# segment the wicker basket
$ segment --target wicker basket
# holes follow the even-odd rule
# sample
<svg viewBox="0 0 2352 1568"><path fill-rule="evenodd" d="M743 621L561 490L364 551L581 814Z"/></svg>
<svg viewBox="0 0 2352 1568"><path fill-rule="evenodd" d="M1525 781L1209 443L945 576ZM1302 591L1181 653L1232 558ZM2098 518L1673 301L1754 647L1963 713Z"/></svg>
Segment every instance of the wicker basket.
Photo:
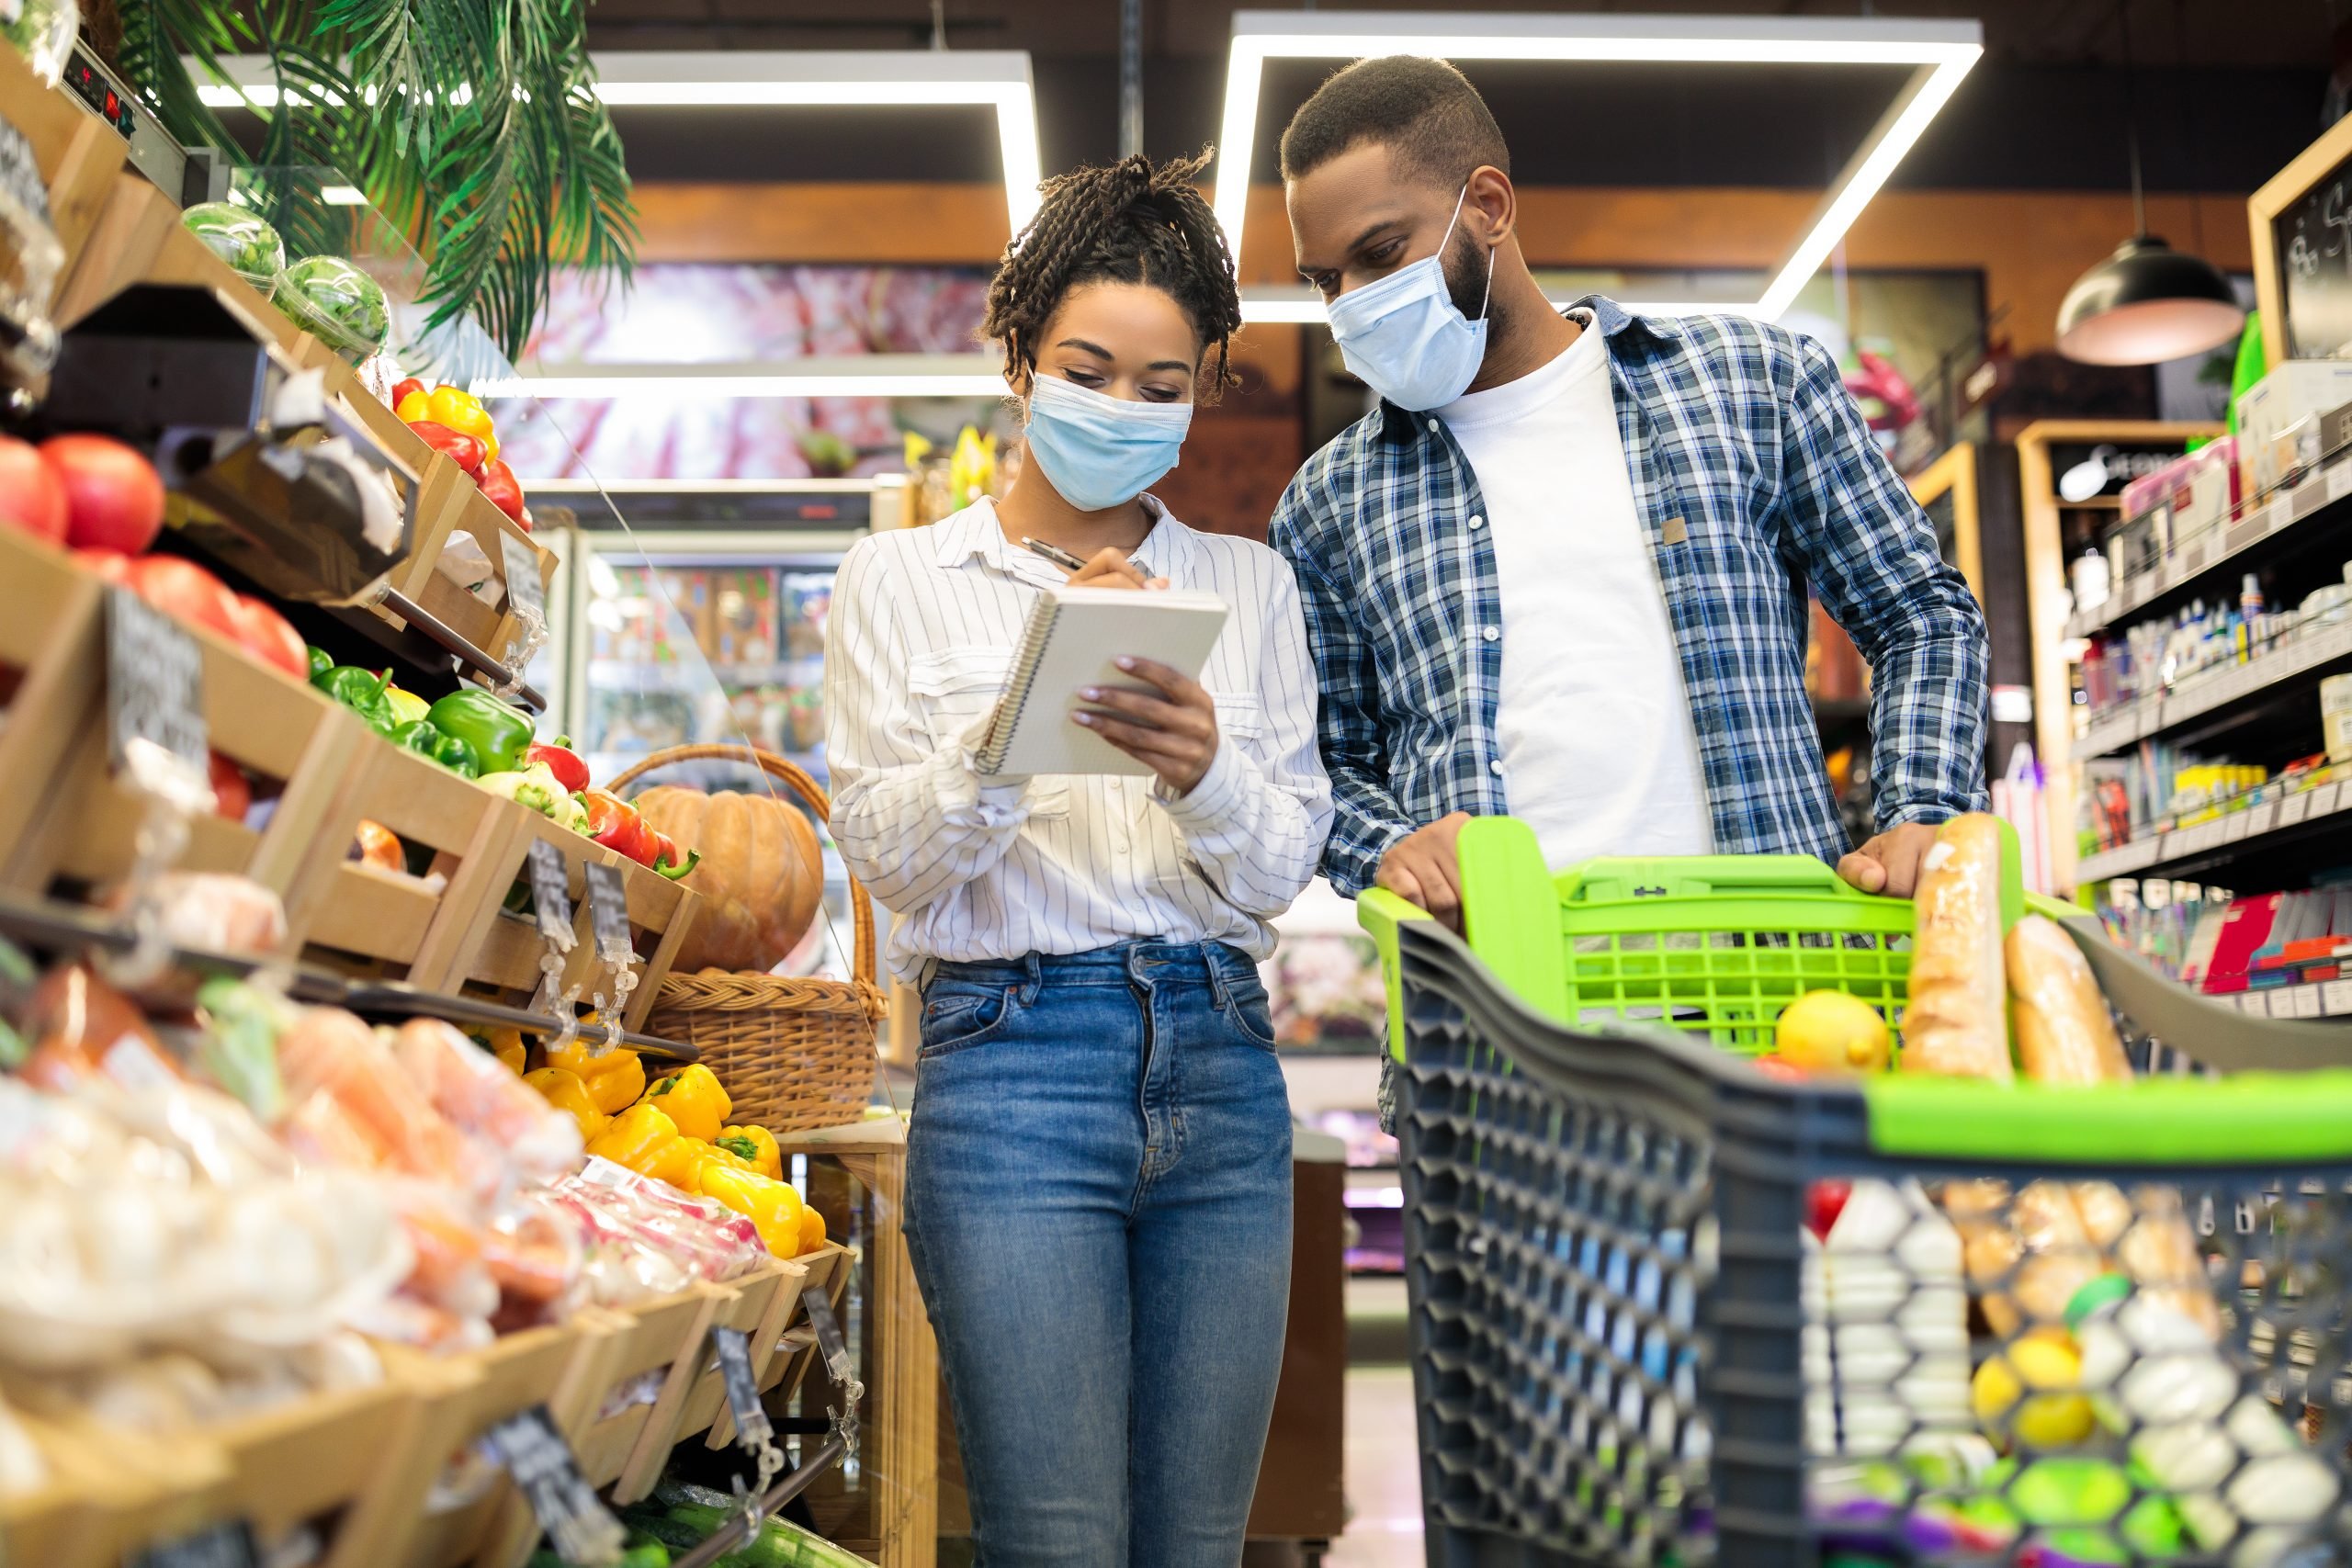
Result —
<svg viewBox="0 0 2352 1568"><path fill-rule="evenodd" d="M847 982L707 969L693 975L670 974L660 984L645 1032L694 1046L729 1093L736 1119L763 1125L780 1136L858 1121L871 1100L876 1064L876 1026L887 1011L886 997L876 982L876 926L868 894L852 878L849 888L854 930L854 978ZM656 768L688 761L720 760L754 764L823 816L831 810L827 795L804 770L771 751L750 746L699 744L659 750L612 779L614 792Z"/></svg>

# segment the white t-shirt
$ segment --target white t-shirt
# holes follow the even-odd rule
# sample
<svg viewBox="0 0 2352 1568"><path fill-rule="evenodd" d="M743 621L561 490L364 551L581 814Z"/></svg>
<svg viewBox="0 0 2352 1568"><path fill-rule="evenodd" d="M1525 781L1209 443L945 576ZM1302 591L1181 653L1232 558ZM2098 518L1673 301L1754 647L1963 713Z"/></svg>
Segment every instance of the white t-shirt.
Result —
<svg viewBox="0 0 2352 1568"><path fill-rule="evenodd" d="M1634 497L1614 408L1603 335L1580 315L1584 330L1561 355L1519 380L1464 397L1437 412L1470 460L1487 511L1471 525L1489 529L1500 589L1502 663L1498 727L1509 809L1534 828L1548 863L1556 870L1594 855L1681 855L1711 852L1712 827L1692 721L1666 605Z"/></svg>

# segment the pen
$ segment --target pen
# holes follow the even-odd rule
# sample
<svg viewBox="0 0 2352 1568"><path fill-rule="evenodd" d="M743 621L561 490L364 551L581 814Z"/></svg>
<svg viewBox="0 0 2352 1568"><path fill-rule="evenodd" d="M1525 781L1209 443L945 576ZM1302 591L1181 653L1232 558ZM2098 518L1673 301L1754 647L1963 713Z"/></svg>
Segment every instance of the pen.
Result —
<svg viewBox="0 0 2352 1568"><path fill-rule="evenodd" d="M1088 563L1069 552L1049 543L1029 536L1023 536L1020 542L1023 547L1073 572L1083 570ZM1128 564L1146 576L1150 576L1148 570L1131 558Z"/></svg>

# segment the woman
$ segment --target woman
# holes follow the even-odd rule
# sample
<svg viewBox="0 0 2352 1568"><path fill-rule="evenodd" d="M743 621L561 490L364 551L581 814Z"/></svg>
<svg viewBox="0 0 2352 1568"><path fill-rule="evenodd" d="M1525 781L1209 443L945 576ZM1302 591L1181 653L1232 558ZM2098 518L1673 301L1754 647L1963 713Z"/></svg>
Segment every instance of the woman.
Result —
<svg viewBox="0 0 2352 1568"><path fill-rule="evenodd" d="M924 998L904 1218L914 1266L940 1345L970 1491L978 1560L989 1568L1230 1568L1238 1562L1282 1356L1290 1251L1290 1121L1255 961L1272 946L1269 924L1314 874L1331 811L1314 739L1316 686L1290 569L1260 544L1191 531L1143 491L1175 465L1196 396L1220 388L1239 312L1230 258L1187 160L1156 167L1140 156L1047 182L1038 214L1008 252L989 295L985 333L1005 347L1007 381L1023 404L1027 460L1010 491L924 528L872 536L843 561L831 615L827 685L834 835L849 866L894 914L890 967ZM1131 668L1149 695L1105 689L1074 717L1152 769L1152 776L982 777L973 754L1038 591L1063 582L1216 592L1231 612L1200 681L1145 661ZM1071 575L1021 546L1042 539L1087 562Z"/></svg>

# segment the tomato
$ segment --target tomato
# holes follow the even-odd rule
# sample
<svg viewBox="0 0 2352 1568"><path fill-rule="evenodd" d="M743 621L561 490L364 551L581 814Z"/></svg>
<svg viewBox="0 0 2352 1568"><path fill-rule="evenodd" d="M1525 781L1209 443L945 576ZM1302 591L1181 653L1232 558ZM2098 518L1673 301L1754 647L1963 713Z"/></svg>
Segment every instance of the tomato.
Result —
<svg viewBox="0 0 2352 1568"><path fill-rule="evenodd" d="M67 494L55 471L42 459L39 449L20 440L0 436L0 519L48 542L62 544L68 536L69 509Z"/></svg>
<svg viewBox="0 0 2352 1568"><path fill-rule="evenodd" d="M125 570L125 582L150 604L187 624L206 628L239 644L244 641L237 597L213 575L198 565L176 557L154 556L130 560Z"/></svg>
<svg viewBox="0 0 2352 1568"><path fill-rule="evenodd" d="M209 755L209 781L216 795L216 814L229 820L242 822L252 806L253 796L251 785L239 765L215 749Z"/></svg>
<svg viewBox="0 0 2352 1568"><path fill-rule="evenodd" d="M282 615L267 604L250 596L238 595L234 599L237 626L235 638L245 650L298 680L307 680L309 666L307 645Z"/></svg>
<svg viewBox="0 0 2352 1568"><path fill-rule="evenodd" d="M74 547L110 548L135 555L151 547L164 522L165 487L150 461L135 449L112 438L92 434L67 434L53 437L40 447L40 457L58 478L68 503L67 542Z"/></svg>

